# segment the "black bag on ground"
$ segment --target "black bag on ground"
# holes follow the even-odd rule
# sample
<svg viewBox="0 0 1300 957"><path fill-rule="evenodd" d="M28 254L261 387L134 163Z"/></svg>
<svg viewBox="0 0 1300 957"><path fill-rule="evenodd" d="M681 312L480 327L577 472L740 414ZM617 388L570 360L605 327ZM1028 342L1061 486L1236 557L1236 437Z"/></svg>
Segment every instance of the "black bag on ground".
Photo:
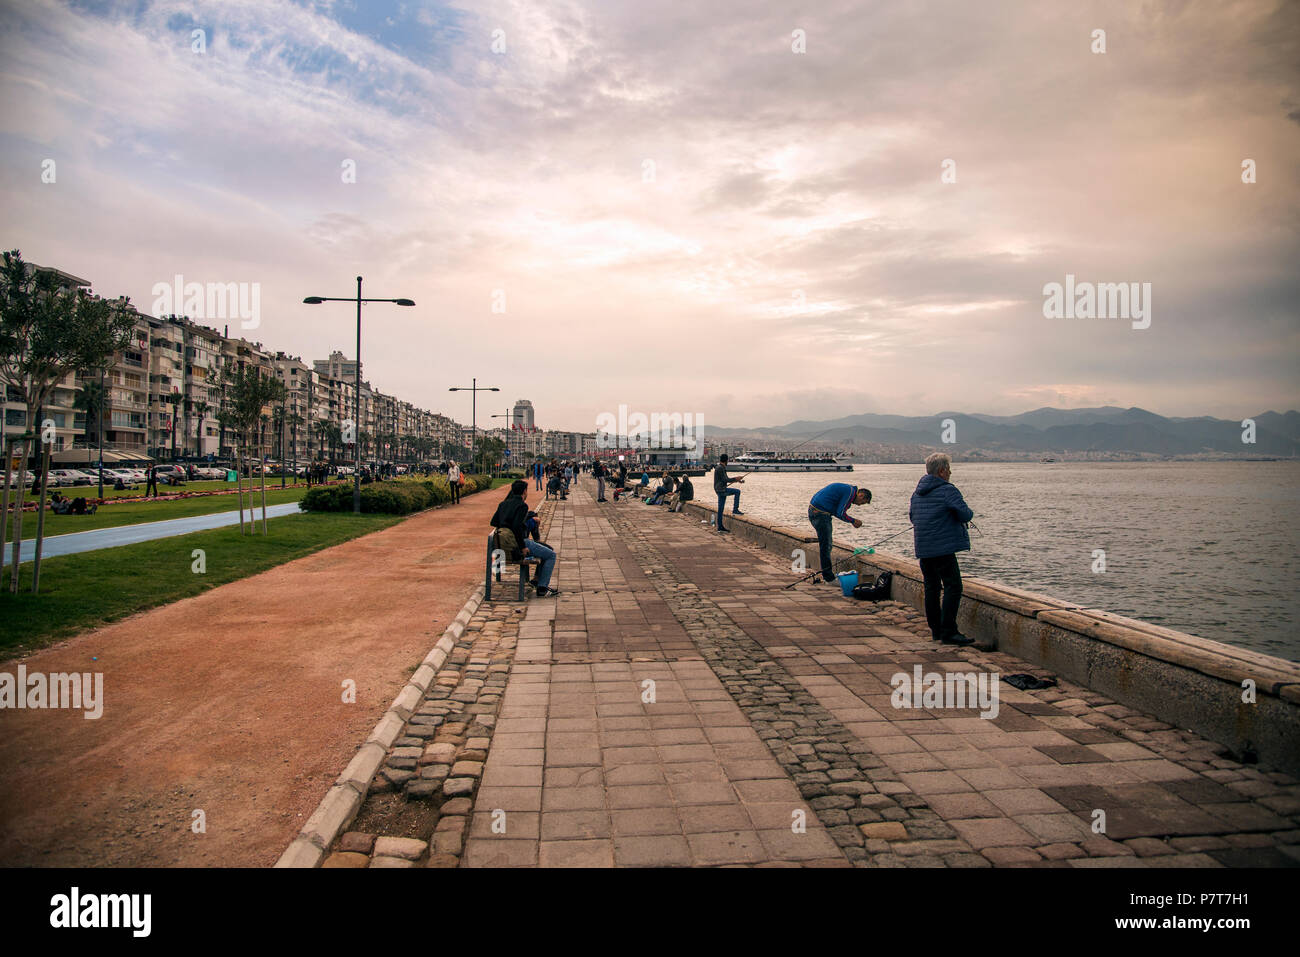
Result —
<svg viewBox="0 0 1300 957"><path fill-rule="evenodd" d="M855 599L871 601L889 600L892 577L892 572L886 571L880 574L872 584L860 584L853 589L852 594Z"/></svg>

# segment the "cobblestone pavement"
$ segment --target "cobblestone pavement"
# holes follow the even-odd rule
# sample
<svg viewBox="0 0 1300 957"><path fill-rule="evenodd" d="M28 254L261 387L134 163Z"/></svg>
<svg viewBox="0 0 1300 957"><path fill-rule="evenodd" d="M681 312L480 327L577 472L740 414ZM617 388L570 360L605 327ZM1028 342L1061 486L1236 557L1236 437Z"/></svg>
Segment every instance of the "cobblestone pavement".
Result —
<svg viewBox="0 0 1300 957"><path fill-rule="evenodd" d="M545 539L560 552L554 600L484 602L374 781L365 807L325 866L1072 866L1294 866L1300 862L1300 784L1286 775L1220 757L1221 747L1069 683L1026 693L999 682L997 717L980 717L979 708L893 707L891 677L900 672L1002 674L1037 670L1008 654L935 646L919 613L898 603L857 603L825 585L781 589L791 578L789 561L642 502L599 504L580 486L565 500L542 505Z"/></svg>

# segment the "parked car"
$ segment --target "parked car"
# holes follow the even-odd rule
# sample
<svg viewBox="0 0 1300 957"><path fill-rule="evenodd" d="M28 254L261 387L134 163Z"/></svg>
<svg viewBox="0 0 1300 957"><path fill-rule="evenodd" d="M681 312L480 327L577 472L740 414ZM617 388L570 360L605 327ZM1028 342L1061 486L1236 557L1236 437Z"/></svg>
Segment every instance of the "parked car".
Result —
<svg viewBox="0 0 1300 957"><path fill-rule="evenodd" d="M111 483L120 478L127 485L136 484L139 480L131 470L116 468L106 468L103 470L105 483Z"/></svg>
<svg viewBox="0 0 1300 957"><path fill-rule="evenodd" d="M93 484L98 480L90 475L75 469L50 469L47 486L63 487L89 485Z"/></svg>
<svg viewBox="0 0 1300 957"><path fill-rule="evenodd" d="M170 484L183 484L187 479L187 474L185 468L179 465L160 465L156 467L156 473L159 483L167 482Z"/></svg>

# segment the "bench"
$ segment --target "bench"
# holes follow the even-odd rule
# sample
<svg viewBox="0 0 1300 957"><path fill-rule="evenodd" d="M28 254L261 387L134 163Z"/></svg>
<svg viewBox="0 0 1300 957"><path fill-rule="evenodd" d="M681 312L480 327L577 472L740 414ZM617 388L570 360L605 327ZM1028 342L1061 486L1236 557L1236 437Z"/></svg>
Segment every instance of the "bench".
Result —
<svg viewBox="0 0 1300 957"><path fill-rule="evenodd" d="M498 549L496 533L494 530L488 537L484 597L485 601L492 599L492 582L495 574L496 581L501 582L501 571L499 567L494 570L493 555ZM541 565L541 560L530 556L515 560L507 557L503 564L517 564L519 568L518 600L526 600L526 587L529 581L529 566Z"/></svg>

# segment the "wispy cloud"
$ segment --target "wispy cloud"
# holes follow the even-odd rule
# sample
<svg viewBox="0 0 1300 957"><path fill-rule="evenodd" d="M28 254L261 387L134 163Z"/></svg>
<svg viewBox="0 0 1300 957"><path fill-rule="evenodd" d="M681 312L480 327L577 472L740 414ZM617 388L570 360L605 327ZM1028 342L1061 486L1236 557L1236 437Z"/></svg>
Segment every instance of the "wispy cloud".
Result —
<svg viewBox="0 0 1300 957"><path fill-rule="evenodd" d="M1028 402L1143 404L1171 414L1245 414L1298 403L1297 155L1300 39L1294 5L1280 2L1112 4L825 3L797 12L735 0L673 5L616 2L144 2L127 5L39 1L0 10L0 134L6 243L147 305L151 283L179 272L200 279L261 281L265 343L312 357L351 343L350 318L300 306L304 294L344 294L359 273L383 295L415 297L418 309L368 314L362 354L378 387L452 413L444 387L470 369L535 402L543 425L585 428L619 402L703 411L710 423L751 425L864 411L1021 410ZM1070 273L1094 281L1151 281L1157 309L1151 326L1043 319L1041 287ZM41 161L57 160L57 184L40 182ZM1107 53L1089 52L1093 29L1107 30ZM1258 183L1239 181L1244 158L1256 160ZM956 183L940 182L943 160L955 160ZM794 30L805 30L807 53L791 52ZM506 315L491 313L494 292L505 294ZM194 53L192 31L203 30L205 52Z"/></svg>

